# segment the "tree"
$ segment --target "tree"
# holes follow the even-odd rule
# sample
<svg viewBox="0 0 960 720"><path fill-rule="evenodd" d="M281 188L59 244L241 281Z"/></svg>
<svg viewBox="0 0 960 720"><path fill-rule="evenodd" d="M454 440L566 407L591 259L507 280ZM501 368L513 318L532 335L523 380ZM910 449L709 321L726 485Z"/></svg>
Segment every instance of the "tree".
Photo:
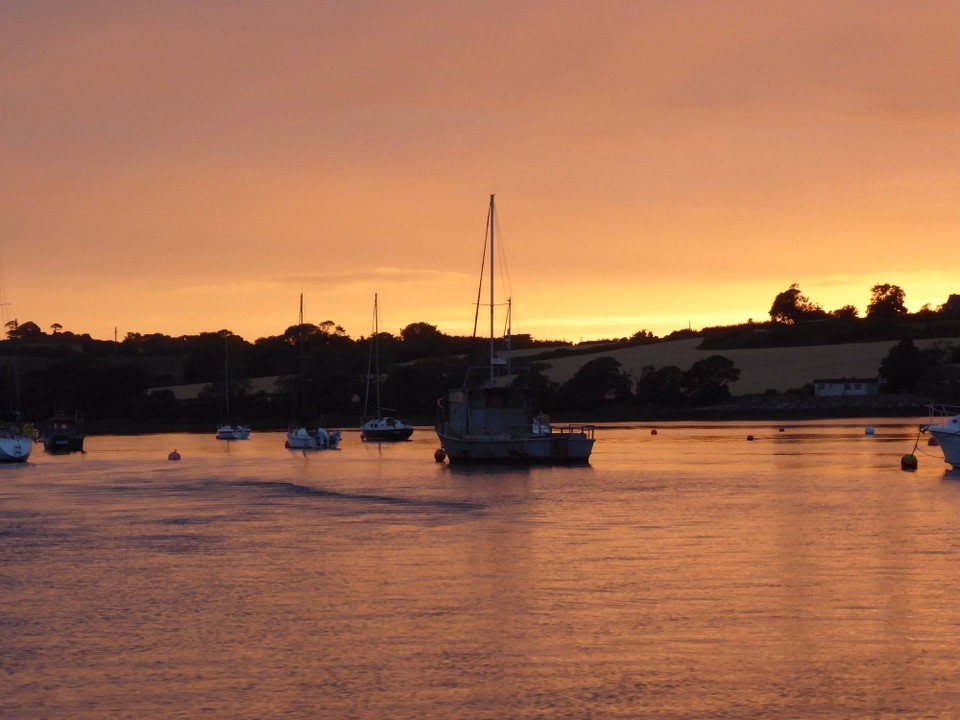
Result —
<svg viewBox="0 0 960 720"><path fill-rule="evenodd" d="M631 385L629 374L620 370L621 364L614 357L604 356L589 361L579 368L572 378L560 386L559 391L561 399L565 404L576 409L588 409L597 407L609 399L622 399L630 395Z"/></svg>
<svg viewBox="0 0 960 720"><path fill-rule="evenodd" d="M880 375L886 382L889 390L895 393L904 392L914 392L919 386L925 374L927 363L926 358L909 338L905 338L891 348L888 354L881 362L879 370Z"/></svg>
<svg viewBox="0 0 960 720"><path fill-rule="evenodd" d="M695 362L684 374L681 385L688 400L697 403L709 403L721 401L730 398L728 383L738 380L740 376L740 370L736 368L730 359L720 355L713 355Z"/></svg>
<svg viewBox="0 0 960 720"><path fill-rule="evenodd" d="M636 385L636 398L639 404L672 404L682 400L683 394L681 388L684 372L677 366L667 366L657 369L650 365L643 368L641 376Z"/></svg>
<svg viewBox="0 0 960 720"><path fill-rule="evenodd" d="M883 319L893 319L908 313L904 304L905 292L898 285L884 284L879 284L872 287L872 297L866 312L867 317Z"/></svg>
<svg viewBox="0 0 960 720"><path fill-rule="evenodd" d="M53 323L51 326L51 330L54 335L58 334L63 328L62 324L58 323Z"/></svg>
<svg viewBox="0 0 960 720"><path fill-rule="evenodd" d="M769 312L772 321L793 324L803 321L823 317L824 313L821 306L811 302L807 297L803 295L797 283L794 283L786 290L776 296Z"/></svg>
<svg viewBox="0 0 960 720"><path fill-rule="evenodd" d="M850 320L859 318L859 311L854 305L845 305L831 312L830 315L838 319L846 319Z"/></svg>

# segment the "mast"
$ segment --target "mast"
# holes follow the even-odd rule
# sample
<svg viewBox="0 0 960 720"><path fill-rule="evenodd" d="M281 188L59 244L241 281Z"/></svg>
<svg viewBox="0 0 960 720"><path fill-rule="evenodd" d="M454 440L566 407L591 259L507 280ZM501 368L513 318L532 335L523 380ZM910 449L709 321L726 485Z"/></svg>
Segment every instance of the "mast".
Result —
<svg viewBox="0 0 960 720"><path fill-rule="evenodd" d="M495 311L494 298L494 282L495 274L494 270L495 252L494 230L495 226L495 205L494 201L495 195L491 193L490 198L490 304L490 364L489 377L490 385L493 386L494 380L494 365L493 361L495 354L495 342L494 337L495 333L494 320Z"/></svg>
<svg viewBox="0 0 960 720"><path fill-rule="evenodd" d="M224 334L225 358L225 398L226 420L230 422L229 393L229 356L228 335Z"/></svg>
<svg viewBox="0 0 960 720"><path fill-rule="evenodd" d="M300 361L300 412L302 416L304 414L305 397L304 374L304 360L303 337L303 293L301 292L300 296L299 311L298 338Z"/></svg>
<svg viewBox="0 0 960 720"><path fill-rule="evenodd" d="M379 383L380 379L379 347L378 301L378 294L375 292L374 315L374 339L375 361L375 367L376 377L375 382L376 396L377 418L382 417L380 389Z"/></svg>

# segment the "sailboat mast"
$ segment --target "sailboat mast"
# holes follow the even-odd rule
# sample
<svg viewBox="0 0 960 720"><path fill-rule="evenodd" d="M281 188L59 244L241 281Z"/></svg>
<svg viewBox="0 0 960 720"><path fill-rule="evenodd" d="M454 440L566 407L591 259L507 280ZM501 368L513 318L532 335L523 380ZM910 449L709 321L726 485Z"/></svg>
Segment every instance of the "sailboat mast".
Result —
<svg viewBox="0 0 960 720"><path fill-rule="evenodd" d="M494 380L494 366L493 361L495 353L495 346L494 335L495 331L494 322L495 309L494 300L494 282L495 274L494 270L495 248L494 232L495 224L495 211L494 194L490 194L490 199L490 304L490 360L489 379L492 387Z"/></svg>
<svg viewBox="0 0 960 720"><path fill-rule="evenodd" d="M303 293L300 294L299 311L298 338L300 361L300 413L304 415L305 407L304 362L303 335Z"/></svg>
<svg viewBox="0 0 960 720"><path fill-rule="evenodd" d="M375 350L376 394L377 416L379 419L382 415L380 389L380 384L379 345L379 337L378 294L375 292L374 317L374 344Z"/></svg>
<svg viewBox="0 0 960 720"><path fill-rule="evenodd" d="M228 422L230 419L229 394L229 356L228 335L224 335L225 357L225 405L227 420Z"/></svg>

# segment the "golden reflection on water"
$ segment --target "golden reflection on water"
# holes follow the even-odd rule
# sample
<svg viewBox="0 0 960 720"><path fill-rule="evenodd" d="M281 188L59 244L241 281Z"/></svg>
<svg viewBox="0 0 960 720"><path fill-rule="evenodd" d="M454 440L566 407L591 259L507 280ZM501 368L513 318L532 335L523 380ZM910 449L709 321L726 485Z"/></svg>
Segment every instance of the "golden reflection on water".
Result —
<svg viewBox="0 0 960 720"><path fill-rule="evenodd" d="M262 433L243 443L218 443L209 436L90 438L86 456L39 456L27 466L0 472L0 582L4 598L0 715L19 718L185 717L516 718L577 717L734 718L960 717L956 680L960 673L960 484L936 458L922 457L919 473L901 473L898 456L912 448L916 425L877 424L879 437L864 438L861 424L804 423L783 429L763 424L663 424L654 437L646 427L600 429L592 466L583 468L456 468L432 462L436 441L425 429L411 443L369 446L348 432L341 451L310 455L282 450L282 435ZM165 461L174 445L184 457L180 464Z"/></svg>

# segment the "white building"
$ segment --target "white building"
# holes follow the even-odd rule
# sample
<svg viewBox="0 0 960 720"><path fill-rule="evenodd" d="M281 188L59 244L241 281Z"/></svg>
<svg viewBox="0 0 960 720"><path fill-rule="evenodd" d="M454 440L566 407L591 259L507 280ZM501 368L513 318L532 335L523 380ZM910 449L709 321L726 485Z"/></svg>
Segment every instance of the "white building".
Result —
<svg viewBox="0 0 960 720"><path fill-rule="evenodd" d="M875 378L837 378L833 379L816 379L812 381L814 386L816 397L855 396L877 395L879 391L879 380Z"/></svg>

